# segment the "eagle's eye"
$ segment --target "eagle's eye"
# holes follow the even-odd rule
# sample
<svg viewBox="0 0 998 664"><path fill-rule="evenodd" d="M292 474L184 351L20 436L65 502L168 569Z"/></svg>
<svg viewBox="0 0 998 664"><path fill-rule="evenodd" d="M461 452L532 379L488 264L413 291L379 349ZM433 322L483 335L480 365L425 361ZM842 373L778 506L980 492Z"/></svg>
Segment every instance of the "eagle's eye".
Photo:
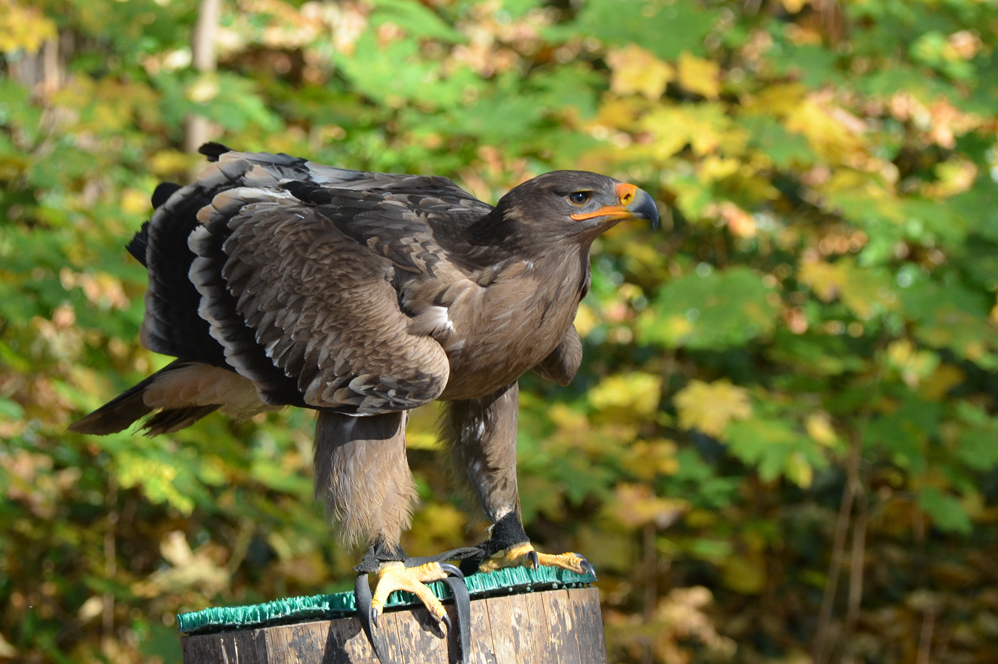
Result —
<svg viewBox="0 0 998 664"><path fill-rule="evenodd" d="M577 191L570 194L568 198L571 204L575 206L584 206L590 199L592 194L588 191Z"/></svg>

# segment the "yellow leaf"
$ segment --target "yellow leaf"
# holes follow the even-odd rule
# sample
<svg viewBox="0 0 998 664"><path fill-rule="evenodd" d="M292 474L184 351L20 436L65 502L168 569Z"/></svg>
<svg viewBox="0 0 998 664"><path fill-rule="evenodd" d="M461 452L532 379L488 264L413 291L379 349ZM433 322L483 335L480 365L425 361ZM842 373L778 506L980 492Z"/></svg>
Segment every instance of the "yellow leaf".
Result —
<svg viewBox="0 0 998 664"><path fill-rule="evenodd" d="M635 476L643 480L649 481L659 476L675 474L679 469L679 463L676 457L676 446L674 442L665 439L649 441L639 440L630 445L622 464L624 468Z"/></svg>
<svg viewBox="0 0 998 664"><path fill-rule="evenodd" d="M824 446L832 446L836 444L838 439L832 427L829 415L823 412L816 412L809 415L805 422L805 429L809 437Z"/></svg>
<svg viewBox="0 0 998 664"><path fill-rule="evenodd" d="M583 431L587 430L589 426L587 418L585 414L574 410L563 403L554 403L548 408L547 413L549 420L561 430Z"/></svg>
<svg viewBox="0 0 998 664"><path fill-rule="evenodd" d="M719 64L713 61L699 58L687 52L683 52L679 57L678 66L678 82L686 90L703 96L709 99L717 99L720 91L719 78Z"/></svg>
<svg viewBox="0 0 998 664"><path fill-rule="evenodd" d="M625 484L617 485L615 492L615 500L612 508L617 520L626 527L636 528L649 524L654 524L659 528L664 528L670 525L684 512L688 509L688 504L683 500L661 498L657 497L649 486L642 484Z"/></svg>
<svg viewBox="0 0 998 664"><path fill-rule="evenodd" d="M827 160L842 163L855 163L859 160L864 162L866 157L864 138L865 127L862 121L844 110L834 105L823 96L812 94L792 109L787 116L786 129L806 137L814 150Z"/></svg>
<svg viewBox="0 0 998 664"><path fill-rule="evenodd" d="M42 10L34 7L25 7L15 0L0 0L0 53L11 53L21 50L31 53L36 53L46 40L55 38L57 34L55 23L43 14Z"/></svg>
<svg viewBox="0 0 998 664"><path fill-rule="evenodd" d="M787 459L784 465L785 476L799 487L806 488L811 485L813 478L813 469L804 456L799 452L793 452Z"/></svg>
<svg viewBox="0 0 998 664"><path fill-rule="evenodd" d="M589 402L598 410L625 410L641 416L649 416L657 410L660 397L661 377L652 374L633 372L633 373L616 375L605 378L589 392Z"/></svg>
<svg viewBox="0 0 998 664"><path fill-rule="evenodd" d="M772 85L764 87L754 99L748 100L747 106L757 113L773 116L784 116L796 109L802 102L807 93L807 89L803 84L797 82L779 85Z"/></svg>
<svg viewBox="0 0 998 664"><path fill-rule="evenodd" d="M711 383L694 380L675 395L674 402L678 411L680 427L686 429L697 429L704 433L724 440L724 431L730 421L750 418L752 414L752 406L746 389L733 385L725 378Z"/></svg>
<svg viewBox="0 0 998 664"><path fill-rule="evenodd" d="M659 108L645 116L640 123L642 129L651 133L654 141L650 148L654 157L660 159L667 159L681 150L685 145L690 144L694 152L700 155L706 155L719 150L723 144L723 152L728 155L737 155L743 151L747 142L748 133L734 126L722 105L713 103Z"/></svg>
<svg viewBox="0 0 998 664"><path fill-rule="evenodd" d="M629 131L633 129L640 115L641 109L639 104L634 103L634 99L622 99L608 95L600 105L598 115L594 122L594 126Z"/></svg>
<svg viewBox="0 0 998 664"><path fill-rule="evenodd" d="M632 44L626 47L609 52L606 59L612 71L611 90L618 95L626 95L639 93L653 100L658 99L664 92L668 83L674 79L675 75L672 67L658 58L652 53L638 46Z"/></svg>

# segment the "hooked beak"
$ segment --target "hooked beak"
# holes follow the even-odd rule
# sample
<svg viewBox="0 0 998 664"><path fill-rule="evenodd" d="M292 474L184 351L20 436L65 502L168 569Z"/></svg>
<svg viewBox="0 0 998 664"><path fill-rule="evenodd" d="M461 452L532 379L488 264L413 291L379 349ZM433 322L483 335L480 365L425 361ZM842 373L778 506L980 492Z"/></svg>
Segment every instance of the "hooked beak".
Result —
<svg viewBox="0 0 998 664"><path fill-rule="evenodd" d="M605 206L593 212L571 215L572 219L579 221L599 217L604 217L615 220L621 220L637 218L651 221L653 229L657 230L659 223L659 214L654 199L646 192L629 183L621 183L616 186L616 191L620 204L611 206Z"/></svg>

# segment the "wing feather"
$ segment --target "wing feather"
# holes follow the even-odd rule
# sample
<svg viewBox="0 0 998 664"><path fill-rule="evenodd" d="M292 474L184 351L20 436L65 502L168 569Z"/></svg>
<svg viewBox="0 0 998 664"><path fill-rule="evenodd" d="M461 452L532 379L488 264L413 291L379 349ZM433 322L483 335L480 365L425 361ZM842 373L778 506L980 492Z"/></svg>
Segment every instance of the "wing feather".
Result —
<svg viewBox="0 0 998 664"><path fill-rule="evenodd" d="M202 305L213 335L225 347L226 359L239 372L259 384L267 400L280 400L267 383L286 385L286 381L274 381L253 351L262 351L270 365L279 369L284 377L292 379L305 405L365 415L408 409L433 400L444 390L450 368L444 349L429 336L409 333L411 321L399 308L398 295L392 285L394 265L349 237L316 210L289 196L253 189L227 191L227 200L202 211L203 228L191 236L191 249L198 255L190 274L202 297ZM237 323L250 332L254 344L248 344ZM228 216L241 199L244 203L235 215Z"/></svg>

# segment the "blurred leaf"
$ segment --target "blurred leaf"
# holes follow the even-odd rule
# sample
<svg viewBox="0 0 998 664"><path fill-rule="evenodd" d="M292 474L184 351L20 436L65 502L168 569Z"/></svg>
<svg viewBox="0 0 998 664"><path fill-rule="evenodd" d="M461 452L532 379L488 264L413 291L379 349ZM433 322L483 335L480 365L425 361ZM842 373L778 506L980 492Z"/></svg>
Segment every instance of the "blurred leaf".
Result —
<svg viewBox="0 0 998 664"><path fill-rule="evenodd" d="M739 345L758 337L772 333L775 326L776 306L768 299L771 291L749 268L734 267L723 271L702 270L704 276L693 274L667 283L659 293L654 311L642 317L639 324L639 337L642 342L674 347L684 346L693 349L717 349Z"/></svg>
<svg viewBox="0 0 998 664"><path fill-rule="evenodd" d="M868 319L879 312L896 308L897 300L887 275L875 269L857 267L853 258L846 257L834 263L828 263L819 261L805 262L799 268L798 277L801 282L811 287L822 300L827 302L839 298L859 319Z"/></svg>
<svg viewBox="0 0 998 664"><path fill-rule="evenodd" d="M720 90L719 77L719 65L715 62L697 57L687 52L683 52L678 59L678 84L686 90L710 99L716 99L719 95Z"/></svg>
<svg viewBox="0 0 998 664"><path fill-rule="evenodd" d="M965 511L956 498L950 496L935 488L928 488L919 493L918 504L932 519L935 526L945 532L956 532L967 534L972 531L972 524Z"/></svg>
<svg viewBox="0 0 998 664"><path fill-rule="evenodd" d="M648 417L657 410L660 396L660 387L661 379L656 376L637 372L624 375L611 376L604 379L589 392L588 400L596 410L609 410L630 412L642 417Z"/></svg>
<svg viewBox="0 0 998 664"><path fill-rule="evenodd" d="M643 485L617 484L613 509L617 521L629 528L639 528L647 524L653 524L660 528L664 528L672 524L687 507L685 502L673 499L657 498L651 491L649 487Z"/></svg>
<svg viewBox="0 0 998 664"><path fill-rule="evenodd" d="M621 95L640 93L651 99L658 99L664 92L667 84L675 78L675 71L670 65L657 58L654 54L638 46L631 44L624 48L611 51L607 55L607 61L613 72L611 80L611 90L615 93Z"/></svg>
<svg viewBox="0 0 998 664"><path fill-rule="evenodd" d="M56 38L56 24L38 8L29 6L25 7L18 0L4 0L0 7L0 53L14 53L21 50L31 53L37 52L45 40Z"/></svg>
<svg viewBox="0 0 998 664"><path fill-rule="evenodd" d="M661 5L633 0L593 0L585 5L574 28L579 34L595 37L611 45L622 46L632 43L649 50L664 59L676 59L684 50L699 54L703 51L703 39L711 30L715 17L713 13L703 10L695 3L670 3Z"/></svg>
<svg viewBox="0 0 998 664"><path fill-rule="evenodd" d="M733 385L726 378L709 384L698 380L693 380L675 395L674 402L679 413L679 426L686 429L697 429L707 434L721 439L725 439L725 429L732 420L748 419L753 413L747 390Z"/></svg>
<svg viewBox="0 0 998 664"><path fill-rule="evenodd" d="M760 477L765 481L771 481L782 475L798 486L807 487L811 485L814 469L826 466L827 462L814 443L795 431L791 424L783 420L753 418L740 421L732 421L726 429L732 453L747 463L757 465Z"/></svg>

